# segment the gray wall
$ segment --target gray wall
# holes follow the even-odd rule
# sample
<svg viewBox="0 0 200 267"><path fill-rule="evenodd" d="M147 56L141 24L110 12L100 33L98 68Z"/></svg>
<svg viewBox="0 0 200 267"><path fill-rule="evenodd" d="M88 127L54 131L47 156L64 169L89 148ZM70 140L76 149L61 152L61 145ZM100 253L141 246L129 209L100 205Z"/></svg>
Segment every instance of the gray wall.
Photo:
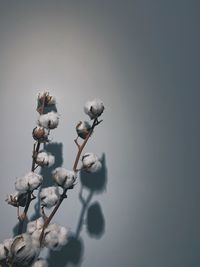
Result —
<svg viewBox="0 0 200 267"><path fill-rule="evenodd" d="M77 150L73 142L75 135L74 127L79 119L84 119L83 106L86 100L99 97L104 101L106 109L103 115L104 122L98 128L93 136L87 149L100 155L104 152L106 156L107 183L104 191L91 197L91 205L98 201L105 227L98 236L89 234L84 223L78 240L72 240L72 247L67 247L64 252L66 261L62 259L63 255L52 255L55 259L60 256L60 262L53 266L73 266L74 256L81 254L80 262L75 264L84 267L200 267L200 239L199 192L200 188L199 171L199 139L200 135L199 118L199 49L200 45L199 30L199 1L155 1L122 1L96 0L22 1L0 0L0 120L1 124L0 155L1 180L0 195L1 210L0 223L1 227L0 236L1 240L12 235L12 229L17 220L15 210L4 202L6 194L13 191L15 178L29 171L31 163L32 140L31 133L37 119L35 108L36 95L39 90L47 88L57 97L59 112L61 116L59 128L51 133L54 142L63 142L63 166L71 168ZM78 196L80 183L69 194L68 198L56 216L55 221L69 227L75 233L82 207ZM68 259L67 253L72 254L72 259ZM88 190L84 189L85 196Z"/></svg>

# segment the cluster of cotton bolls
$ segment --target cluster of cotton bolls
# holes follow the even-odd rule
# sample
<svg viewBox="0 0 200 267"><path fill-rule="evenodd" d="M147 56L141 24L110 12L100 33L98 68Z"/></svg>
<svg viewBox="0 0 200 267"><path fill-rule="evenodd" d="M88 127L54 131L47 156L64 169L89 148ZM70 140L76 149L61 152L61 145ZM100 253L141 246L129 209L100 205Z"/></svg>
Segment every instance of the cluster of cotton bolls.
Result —
<svg viewBox="0 0 200 267"><path fill-rule="evenodd" d="M10 266L8 262L12 262L12 266L19 267L45 267L49 266L46 260L38 258L42 248L45 247L52 250L58 250L67 243L68 235L68 230L64 227L54 223L49 223L48 218L44 212L44 208L51 208L60 203L59 201L66 197L65 193L74 187L77 177L78 170L74 167L74 170L68 170L62 167L58 167L52 171L52 177L56 185L44 188L42 188L39 194L41 209L41 217L27 224L26 232L15 237L4 240L0 247L0 265L5 263L5 266ZM44 150L40 150L40 144L49 142L48 137L51 130L57 128L59 121L59 117L58 113L54 111L46 112L45 108L56 104L55 97L46 92L43 92L38 95L38 107L39 117L37 122L37 126L33 129L32 135L38 146L34 143L32 171L16 179L15 186L16 192L7 196L6 202L11 205L17 207L26 207L28 196L35 197L31 194L42 185L43 179L41 175L34 172L38 166L47 167L54 165L55 161L55 156ZM95 99L86 103L84 109L85 112L93 122L92 125L87 121L81 121L77 124L76 129L77 135L86 143L93 131L94 127L100 123L98 119L104 111L104 107L103 102L99 99ZM98 157L94 153L88 152L82 156L82 170L93 173L99 171L102 166ZM63 188L63 194L59 193L60 188ZM80 150L77 139L75 140Z"/></svg>
<svg viewBox="0 0 200 267"><path fill-rule="evenodd" d="M13 266L22 267L27 267L31 266L36 267L44 267L48 266L45 260L38 259L40 253L42 248L46 247L52 250L58 250L67 243L68 237L68 230L63 226L54 223L50 224L45 228L42 243L41 245L40 241L40 237L44 225L44 221L42 217L41 217L36 220L29 222L27 226L27 232L12 238L4 240L2 244L0 244L0 261L13 258Z"/></svg>
<svg viewBox="0 0 200 267"><path fill-rule="evenodd" d="M24 233L24 234L16 236L15 238L6 239L1 245L0 243L0 258L1 262L4 260L12 259L13 266L27 267L32 265L31 264L38 258L40 251L40 247L39 242L35 245L32 238L30 234L26 233Z"/></svg>
<svg viewBox="0 0 200 267"><path fill-rule="evenodd" d="M50 106L57 104L56 103L55 97L51 95L47 92L43 92L38 95L38 102L40 107L38 109L40 115L38 119L38 126L36 126L33 130L32 134L34 139L41 143L44 142L48 142L48 139L49 131L53 129L57 128L59 121L59 116L57 112L53 111L51 111L46 113L40 112L42 108Z"/></svg>
<svg viewBox="0 0 200 267"><path fill-rule="evenodd" d="M63 226L58 225L58 224L53 223L51 224L50 224L45 228L43 237L42 246L53 250L58 250L67 243L68 237L68 230ZM36 247L39 241L40 243L40 236L44 225L42 216L40 218L36 220L29 223L28 222L27 229L27 233L31 236L33 241L32 241Z"/></svg>
<svg viewBox="0 0 200 267"><path fill-rule="evenodd" d="M90 101L89 101L85 104L84 109L85 113L89 116L92 121L93 119L93 124L97 123L98 125L98 117L100 117L104 110L104 106L103 102L99 99L94 99ZM102 166L100 161L98 157L93 153L88 153L83 154L82 161L82 169L87 171L90 172L96 172L100 170ZM92 127L88 121L80 121L76 127L76 131L79 138L85 139L87 138L89 133L92 133Z"/></svg>

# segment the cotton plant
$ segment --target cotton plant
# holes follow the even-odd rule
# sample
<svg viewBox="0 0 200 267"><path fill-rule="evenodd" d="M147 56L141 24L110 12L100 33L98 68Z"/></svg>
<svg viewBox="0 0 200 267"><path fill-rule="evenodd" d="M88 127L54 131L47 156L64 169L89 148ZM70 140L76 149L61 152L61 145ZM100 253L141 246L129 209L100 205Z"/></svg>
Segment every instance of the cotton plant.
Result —
<svg viewBox="0 0 200 267"><path fill-rule="evenodd" d="M60 116L56 111L48 111L56 105L56 97L45 91L38 94L37 101L37 112L40 114L37 120L37 124L32 131L33 142L32 161L31 170L23 175L16 178L14 183L15 191L7 195L6 202L17 209L17 217L19 221L18 233L15 237L6 239L0 244L0 267L47 267L49 263L44 259L40 258L40 254L43 248L54 250L60 250L68 241L69 232L67 227L52 222L53 219L62 202L67 198L67 191L73 189L77 182L80 170L88 172L98 172L101 168L101 162L96 154L90 152L86 152L82 155L83 150L92 134L94 132L94 128L103 121L98 119L102 114L104 110L104 106L102 101L96 98L86 103L84 107L84 111L90 120L79 121L76 127L77 138L74 141L77 147L77 154L73 165L71 169L60 166L52 170L52 179L55 185L48 187L43 187L44 179L37 168L44 168L53 167L55 160L55 156L44 150L45 144L51 142L50 137L51 131L56 129L59 125L60 121ZM40 217L33 221L28 220L29 207L34 200L40 202Z"/></svg>

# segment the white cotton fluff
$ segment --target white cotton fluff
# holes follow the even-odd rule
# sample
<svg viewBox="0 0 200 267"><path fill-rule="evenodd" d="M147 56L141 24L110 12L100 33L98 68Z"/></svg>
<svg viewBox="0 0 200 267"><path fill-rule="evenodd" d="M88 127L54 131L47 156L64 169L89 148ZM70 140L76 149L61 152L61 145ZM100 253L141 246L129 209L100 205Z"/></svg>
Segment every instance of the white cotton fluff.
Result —
<svg viewBox="0 0 200 267"><path fill-rule="evenodd" d="M27 233L31 234L29 235L33 234L36 230L41 230L43 226L44 222L43 218L41 217L37 219L28 223L27 226Z"/></svg>
<svg viewBox="0 0 200 267"><path fill-rule="evenodd" d="M31 266L32 267L48 267L48 262L46 260L42 259L38 259L38 260L34 262Z"/></svg>
<svg viewBox="0 0 200 267"><path fill-rule="evenodd" d="M77 124L76 129L78 136L84 139L86 138L88 134L91 129L91 125L88 123L90 122L84 121L83 122L81 121Z"/></svg>
<svg viewBox="0 0 200 267"><path fill-rule="evenodd" d="M48 151L48 153L45 151L40 151L37 155L35 160L36 162L39 166L47 166L49 167L53 165L55 161L55 157L50 153Z"/></svg>
<svg viewBox="0 0 200 267"><path fill-rule="evenodd" d="M44 221L42 217L39 218L34 221L29 222L27 226L27 233L31 235L32 240L32 244L36 247L40 246L40 237L44 223Z"/></svg>
<svg viewBox="0 0 200 267"><path fill-rule="evenodd" d="M45 105L54 105L56 104L56 100L55 96L50 95L50 93L46 91L42 91L44 92L40 92L38 95L38 100L41 101L42 101L42 100L45 95Z"/></svg>
<svg viewBox="0 0 200 267"><path fill-rule="evenodd" d="M96 172L100 170L102 166L102 165L97 156L93 153L85 153L82 158L83 169L84 169L89 172Z"/></svg>
<svg viewBox="0 0 200 267"><path fill-rule="evenodd" d="M13 238L9 238L11 239L6 239L3 241L4 242L0 244L0 260L4 259L8 256L12 256L11 255L10 249L13 242Z"/></svg>
<svg viewBox="0 0 200 267"><path fill-rule="evenodd" d="M52 186L51 187L43 188L40 193L41 206L42 205L44 207L50 208L54 206L58 201L60 196L59 193L58 187Z"/></svg>
<svg viewBox="0 0 200 267"><path fill-rule="evenodd" d="M53 169L52 176L53 178L57 184L58 185L65 189L69 188L73 185L76 180L77 176L75 172L73 171L71 171L61 167L59 167L54 170Z"/></svg>
<svg viewBox="0 0 200 267"><path fill-rule="evenodd" d="M94 119L98 117L102 114L104 110L104 106L102 101L99 99L95 99L91 101L89 101L85 104L84 109L85 113L92 119Z"/></svg>
<svg viewBox="0 0 200 267"><path fill-rule="evenodd" d="M68 233L67 229L63 226L61 226L57 224L51 224L45 229L44 238L44 243L45 247L49 248L53 250L58 250L67 243Z"/></svg>
<svg viewBox="0 0 200 267"><path fill-rule="evenodd" d="M12 256L14 260L14 263L17 263L17 266L29 266L34 262L36 258L38 258L40 252L40 248L39 243L37 243L37 247L32 241L32 237L28 233L24 233L24 234L17 236L14 240L11 246L11 250Z"/></svg>
<svg viewBox="0 0 200 267"><path fill-rule="evenodd" d="M40 115L39 120L38 118L38 122L39 126L41 126L48 129L54 129L58 126L59 120L59 116L57 112L52 111L50 112L49 112L45 114Z"/></svg>
<svg viewBox="0 0 200 267"><path fill-rule="evenodd" d="M15 186L16 190L20 192L20 193L24 193L28 191L31 191L38 188L41 184L43 180L43 177L40 175L33 172L28 172L24 177L20 177L16 179Z"/></svg>

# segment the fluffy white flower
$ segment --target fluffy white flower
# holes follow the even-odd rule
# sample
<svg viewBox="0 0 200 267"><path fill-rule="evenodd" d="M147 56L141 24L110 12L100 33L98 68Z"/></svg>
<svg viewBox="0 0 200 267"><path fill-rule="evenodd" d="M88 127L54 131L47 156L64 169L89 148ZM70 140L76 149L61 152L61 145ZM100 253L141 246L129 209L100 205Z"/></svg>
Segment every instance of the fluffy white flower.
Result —
<svg viewBox="0 0 200 267"><path fill-rule="evenodd" d="M38 153L35 160L38 165L41 166L47 166L49 167L53 165L55 161L55 157L50 153L47 153L46 151L42 151Z"/></svg>
<svg viewBox="0 0 200 267"><path fill-rule="evenodd" d="M45 92L40 92L38 95L38 99L41 103L44 97L45 97L45 105L54 105L56 104L56 100L54 96L50 95L49 92L43 91Z"/></svg>
<svg viewBox="0 0 200 267"><path fill-rule="evenodd" d="M43 177L40 175L33 172L28 172L24 177L20 177L16 179L15 186L16 190L20 192L20 193L24 193L30 190L30 191L38 188L41 184L43 180Z"/></svg>
<svg viewBox="0 0 200 267"><path fill-rule="evenodd" d="M48 248L52 249L53 250L58 250L67 243L68 233L67 229L64 227L57 224L51 224L45 229L44 238L44 245Z"/></svg>
<svg viewBox="0 0 200 267"><path fill-rule="evenodd" d="M104 110L104 106L102 101L99 99L95 99L91 101L88 101L85 105L84 110L87 115L92 119L94 119L98 117L102 114Z"/></svg>
<svg viewBox="0 0 200 267"><path fill-rule="evenodd" d="M27 233L31 234L30 235L37 230L41 230L43 226L44 222L43 218L41 217L37 219L28 223L27 226Z"/></svg>
<svg viewBox="0 0 200 267"><path fill-rule="evenodd" d="M20 207L24 207L26 203L26 198L27 194L25 193L15 192L12 194L7 195L6 202L11 205L15 207L22 206Z"/></svg>
<svg viewBox="0 0 200 267"><path fill-rule="evenodd" d="M41 204L43 206L49 208L53 207L58 201L60 196L59 193L58 187L52 186L50 187L44 188L42 189L40 194Z"/></svg>
<svg viewBox="0 0 200 267"><path fill-rule="evenodd" d="M48 267L48 262L46 260L42 259L39 259L30 266L32 267Z"/></svg>
<svg viewBox="0 0 200 267"><path fill-rule="evenodd" d="M34 128L32 134L33 138L36 140L40 142L47 142L48 140L49 130L43 127L38 126Z"/></svg>
<svg viewBox="0 0 200 267"><path fill-rule="evenodd" d="M82 158L83 169L87 170L89 172L96 172L100 170L102 166L102 165L97 156L93 153L85 153Z"/></svg>
<svg viewBox="0 0 200 267"><path fill-rule="evenodd" d="M76 129L78 136L84 139L86 138L91 128L91 125L86 121L83 122L81 121L77 124Z"/></svg>
<svg viewBox="0 0 200 267"><path fill-rule="evenodd" d="M39 120L38 118L38 122L39 126L41 126L48 129L53 129L57 127L59 122L59 116L57 112L52 111L50 112L49 112L45 114L40 115Z"/></svg>
<svg viewBox="0 0 200 267"><path fill-rule="evenodd" d="M34 262L36 258L38 258L40 251L40 249L39 242L37 246L36 247L35 244L33 244L31 235L30 235L27 233L20 235L15 238L11 246L11 253L14 260L14 263L18 266L29 266Z"/></svg>
<svg viewBox="0 0 200 267"><path fill-rule="evenodd" d="M57 167L52 173L52 176L56 183L60 186L67 189L68 188L69 188L73 185L76 180L77 176L75 172L73 171L71 171L61 167Z"/></svg>
<svg viewBox="0 0 200 267"><path fill-rule="evenodd" d="M11 239L7 239L3 241L4 242L0 244L0 260L4 259L8 256L12 256L11 255L10 249L13 242L13 238L9 238Z"/></svg>

